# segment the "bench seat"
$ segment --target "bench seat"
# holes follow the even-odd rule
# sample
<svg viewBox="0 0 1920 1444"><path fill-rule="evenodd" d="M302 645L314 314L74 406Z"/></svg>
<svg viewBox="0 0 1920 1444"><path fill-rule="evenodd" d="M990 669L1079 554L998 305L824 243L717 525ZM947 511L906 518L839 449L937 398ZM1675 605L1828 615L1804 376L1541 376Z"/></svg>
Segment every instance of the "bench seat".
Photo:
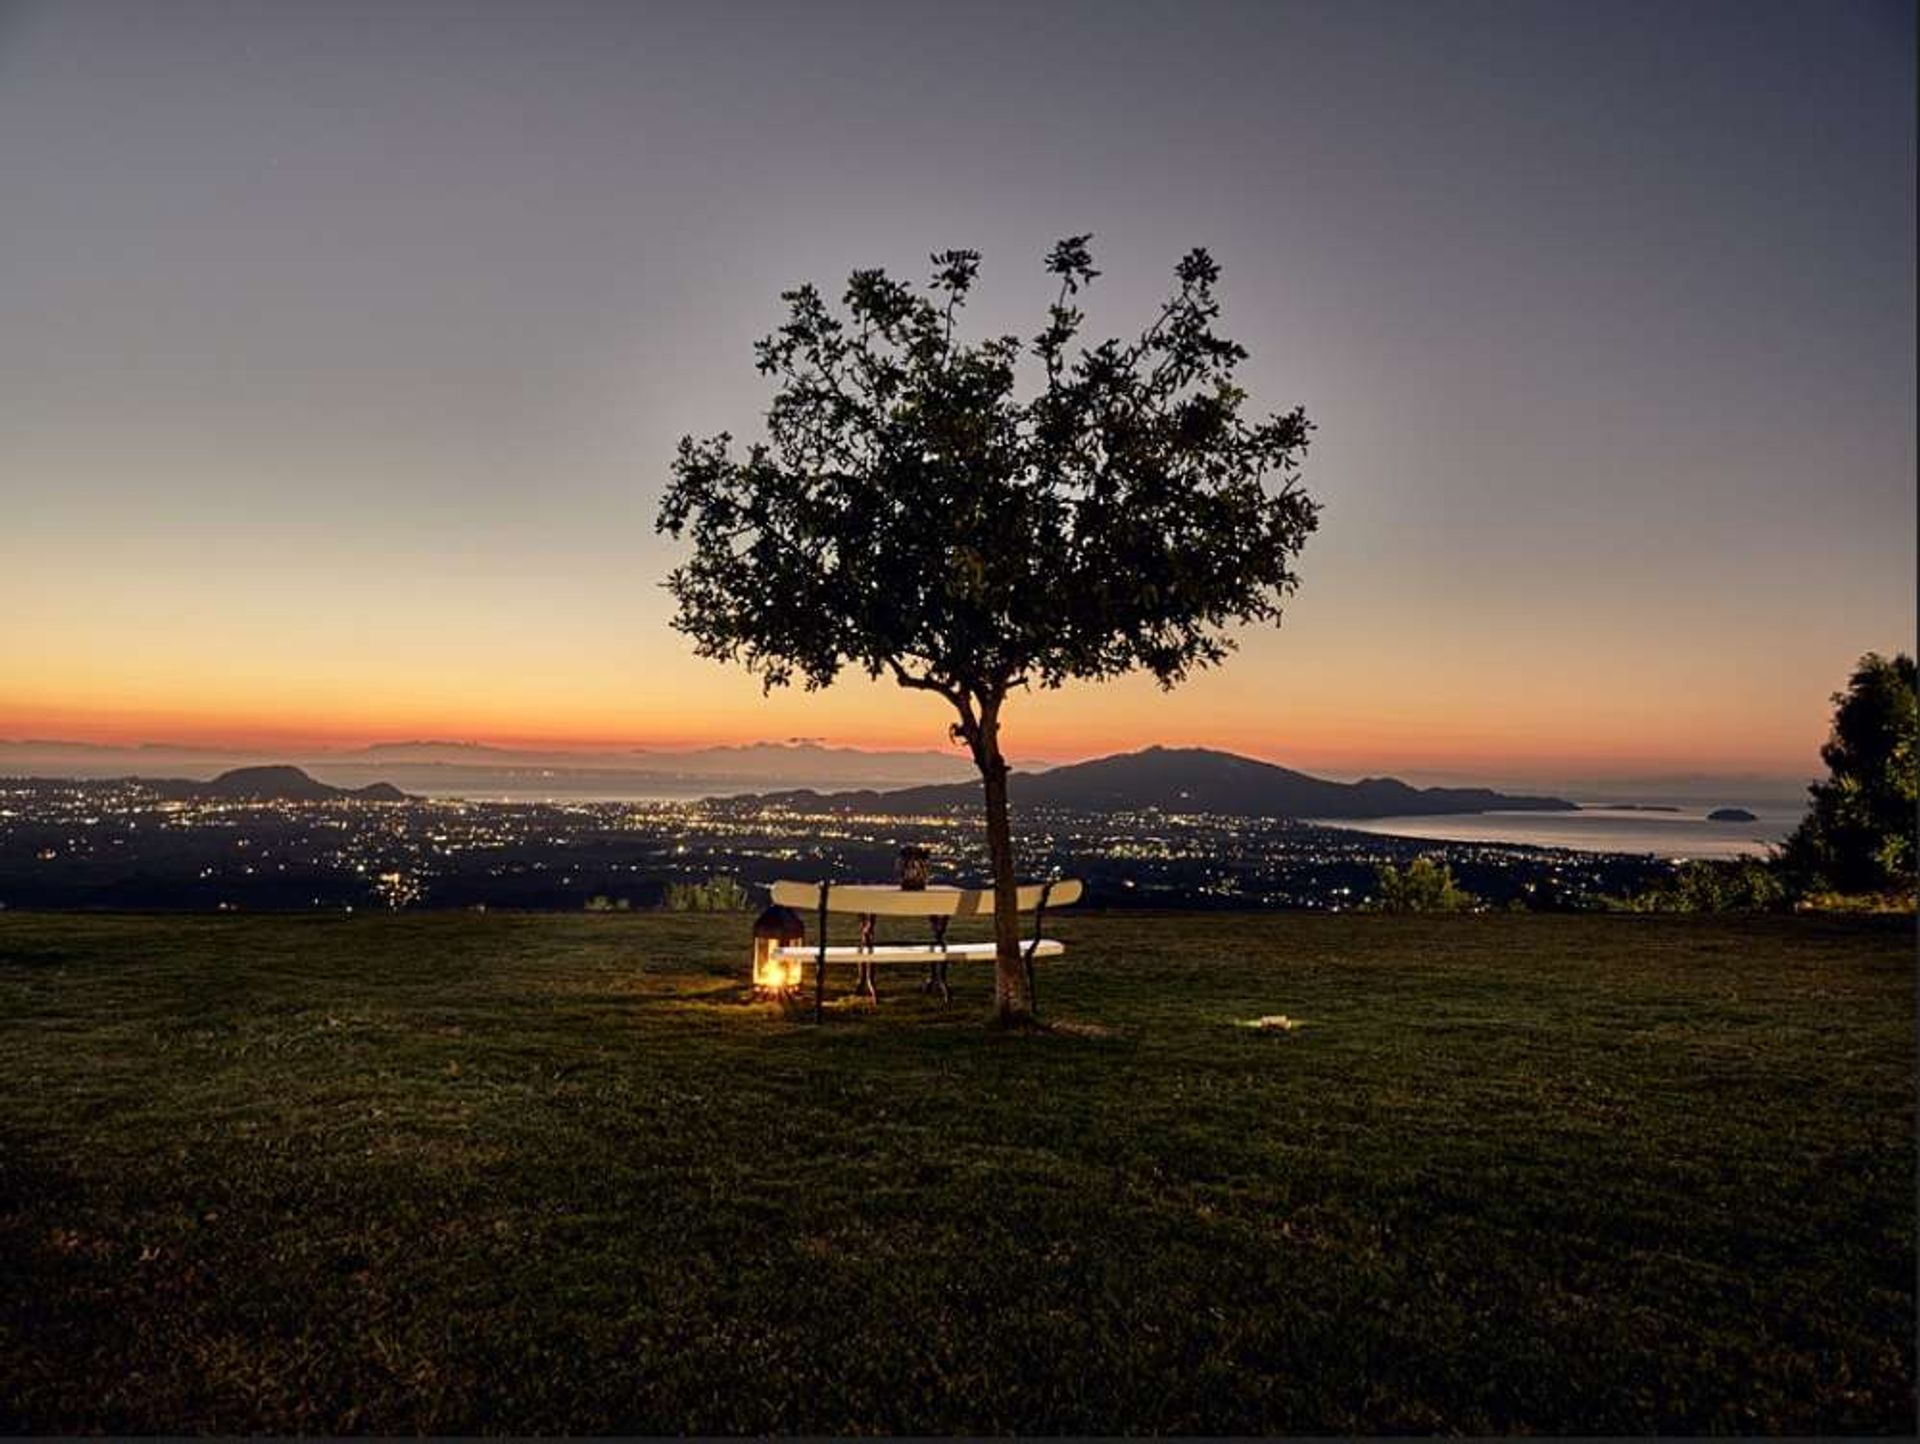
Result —
<svg viewBox="0 0 1920 1444"><path fill-rule="evenodd" d="M993 889L935 886L909 891L892 885L827 883L826 887L827 911L893 916L992 917L994 898ZM1049 884L1027 883L1016 888L1016 909L1029 913L1044 904L1050 909L1076 903L1083 894L1083 884L1078 879L1065 879ZM805 912L819 909L822 884L779 880L770 886L773 903Z"/></svg>
<svg viewBox="0 0 1920 1444"><path fill-rule="evenodd" d="M991 942L949 944L945 949L927 944L902 945L888 944L865 949L855 946L830 946L823 950L827 962L894 963L993 961L997 946ZM784 961L818 961L823 951L816 945L779 946L771 950L771 957ZM1024 958L1032 948L1032 955L1038 958L1058 956L1064 952L1064 944L1057 940L1044 938L1035 943L1030 939L1021 941L1020 950Z"/></svg>

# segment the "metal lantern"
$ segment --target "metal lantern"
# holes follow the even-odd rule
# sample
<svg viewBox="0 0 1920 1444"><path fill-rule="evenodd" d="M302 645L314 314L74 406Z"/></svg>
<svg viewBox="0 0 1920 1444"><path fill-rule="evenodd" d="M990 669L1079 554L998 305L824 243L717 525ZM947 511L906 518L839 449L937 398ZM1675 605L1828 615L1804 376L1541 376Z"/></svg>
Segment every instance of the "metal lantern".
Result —
<svg viewBox="0 0 1920 1444"><path fill-rule="evenodd" d="M899 886L902 891L918 891L927 889L929 878L929 849L918 845L909 845L900 847L898 857L898 872Z"/></svg>
<svg viewBox="0 0 1920 1444"><path fill-rule="evenodd" d="M805 941L804 921L797 911L788 907L770 904L753 923L752 982L755 987L775 991L785 991L799 985L802 977L803 960L776 956L776 948L802 946Z"/></svg>

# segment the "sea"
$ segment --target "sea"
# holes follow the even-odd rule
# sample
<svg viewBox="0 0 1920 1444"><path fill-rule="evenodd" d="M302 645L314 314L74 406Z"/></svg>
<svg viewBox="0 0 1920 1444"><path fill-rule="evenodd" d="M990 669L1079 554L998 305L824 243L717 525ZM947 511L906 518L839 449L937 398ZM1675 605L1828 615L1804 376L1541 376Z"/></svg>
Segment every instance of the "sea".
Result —
<svg viewBox="0 0 1920 1444"><path fill-rule="evenodd" d="M1693 804L1671 810L1589 803L1576 812L1502 812L1324 820L1327 826L1436 841L1537 846L1591 852L1649 854L1670 860L1727 859L1743 855L1766 856L1768 845L1783 840L1804 813L1804 805L1757 804L1746 807L1757 817L1754 822L1713 822L1706 819L1708 808Z"/></svg>
<svg viewBox="0 0 1920 1444"><path fill-rule="evenodd" d="M1765 856L1769 845L1781 841L1804 814L1804 803L1745 803L1755 822L1709 822L1707 804L1623 806L1598 801L1581 803L1579 811L1525 811L1380 817L1371 819L1308 819L1326 826L1419 839L1556 848L1599 853L1649 854L1666 859L1725 859L1744 855ZM474 801L529 802L683 802L768 789L773 784L652 778L623 786L608 779L573 779L561 776L515 778L515 784L457 788L441 785L415 788L428 796L461 796ZM862 784L840 781L811 784L822 793L845 790ZM899 783L866 784L884 790Z"/></svg>

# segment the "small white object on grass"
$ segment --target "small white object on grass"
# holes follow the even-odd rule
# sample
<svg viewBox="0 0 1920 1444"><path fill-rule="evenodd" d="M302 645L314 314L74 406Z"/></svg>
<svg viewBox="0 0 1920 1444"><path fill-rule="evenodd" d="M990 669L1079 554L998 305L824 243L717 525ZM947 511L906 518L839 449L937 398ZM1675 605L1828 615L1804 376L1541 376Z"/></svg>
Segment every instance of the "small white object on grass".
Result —
<svg viewBox="0 0 1920 1444"><path fill-rule="evenodd" d="M1237 1026L1268 1031L1292 1031L1300 1026L1299 1020L1295 1020L1285 1015L1266 1015L1262 1017L1235 1021Z"/></svg>

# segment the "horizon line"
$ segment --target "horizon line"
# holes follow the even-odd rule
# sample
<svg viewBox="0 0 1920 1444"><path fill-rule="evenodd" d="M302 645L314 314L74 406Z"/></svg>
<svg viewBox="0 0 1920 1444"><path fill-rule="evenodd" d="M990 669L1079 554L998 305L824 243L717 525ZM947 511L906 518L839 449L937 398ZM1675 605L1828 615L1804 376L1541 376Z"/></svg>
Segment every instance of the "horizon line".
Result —
<svg viewBox="0 0 1920 1444"><path fill-rule="evenodd" d="M69 737L0 737L0 748L17 751L71 749L110 754L167 753L297 760L326 756L346 758L383 747L434 747L491 752L538 752L577 756L582 763L758 749L804 753L810 750L886 758L947 755L937 746L871 746L822 738L767 739L650 745L628 741L590 742L516 738L488 740L403 736L361 741L192 742L145 739L138 741L98 741ZM1245 749L1213 742L1154 742L1069 753L1040 750L1012 760L1015 766L1050 769L1154 750L1218 752L1289 769L1353 774L1354 778L1391 778L1403 773L1476 777L1495 776L1605 783L1711 780L1800 784L1819 775L1817 768L1771 770L1753 763L1724 771L1694 764L1633 759L1565 759L1557 766L1532 759L1504 765L1497 760L1376 761L1356 767L1350 763L1283 758L1267 748ZM425 760L394 759L397 766L459 765ZM963 751L950 755L955 764L970 765Z"/></svg>

